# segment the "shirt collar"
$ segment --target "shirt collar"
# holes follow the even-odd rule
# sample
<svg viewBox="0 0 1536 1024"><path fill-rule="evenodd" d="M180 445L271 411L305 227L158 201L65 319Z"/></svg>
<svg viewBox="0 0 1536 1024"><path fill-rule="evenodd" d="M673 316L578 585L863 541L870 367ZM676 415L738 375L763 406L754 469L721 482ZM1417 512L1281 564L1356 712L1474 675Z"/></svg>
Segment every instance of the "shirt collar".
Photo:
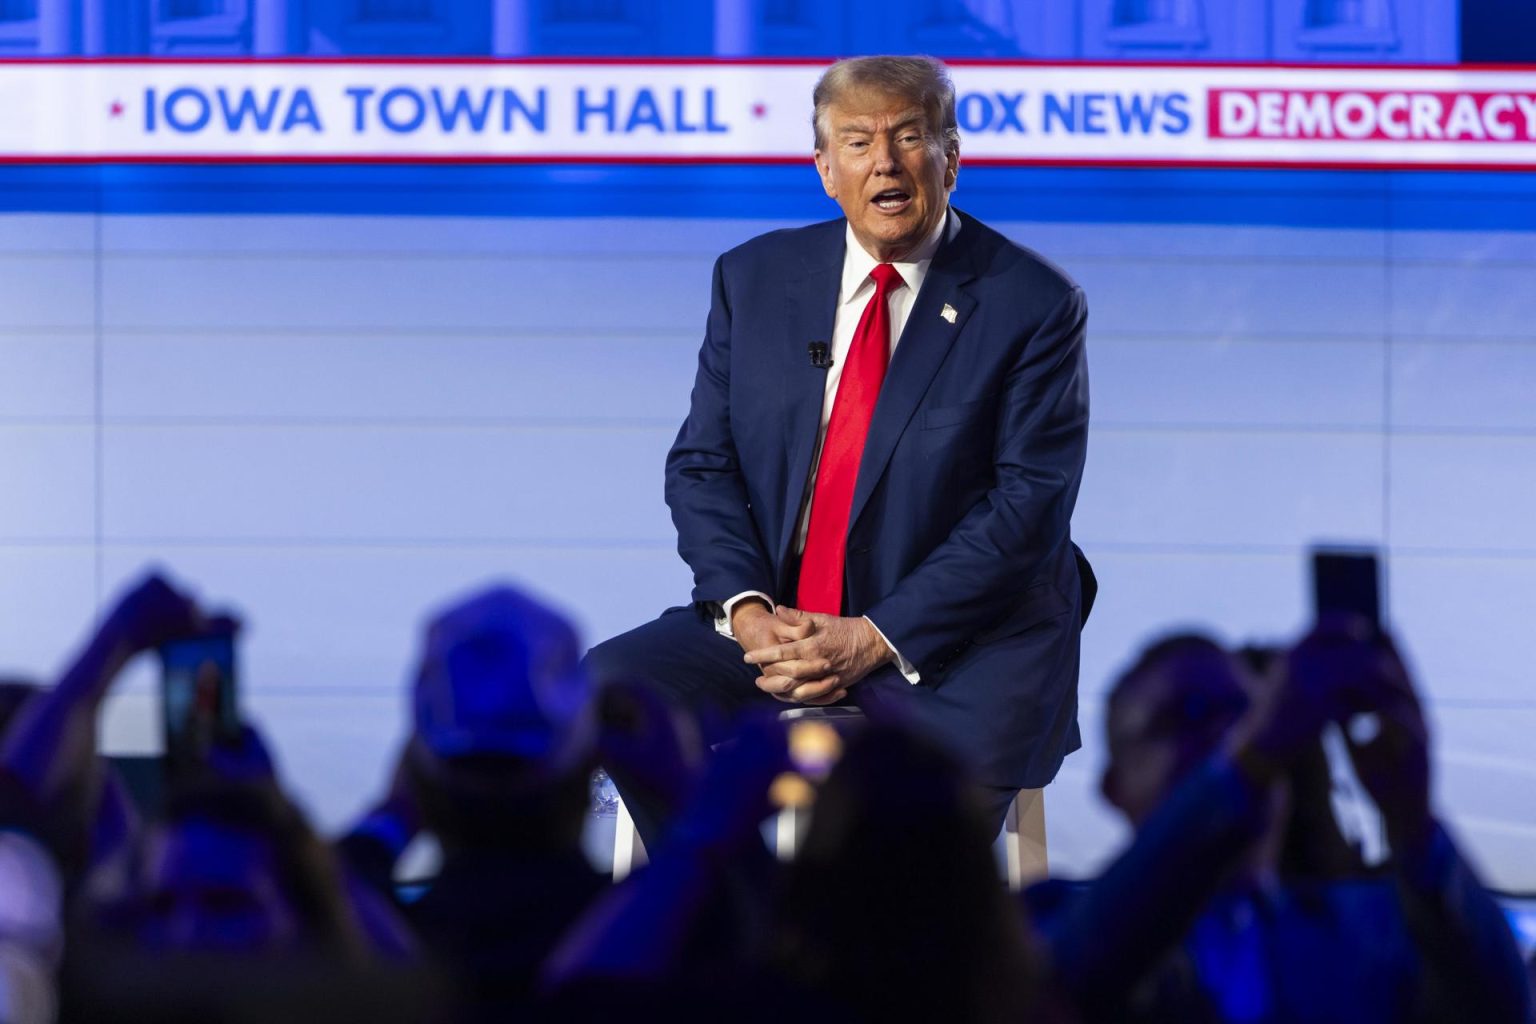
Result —
<svg viewBox="0 0 1536 1024"><path fill-rule="evenodd" d="M928 268L942 241L953 237L958 227L958 220L951 209L946 209L945 216L926 239L904 260L891 263L914 296L922 283ZM860 292L873 286L868 276L879 262L867 252L857 240L849 223L845 230L845 256L839 302L845 304L860 298Z"/></svg>

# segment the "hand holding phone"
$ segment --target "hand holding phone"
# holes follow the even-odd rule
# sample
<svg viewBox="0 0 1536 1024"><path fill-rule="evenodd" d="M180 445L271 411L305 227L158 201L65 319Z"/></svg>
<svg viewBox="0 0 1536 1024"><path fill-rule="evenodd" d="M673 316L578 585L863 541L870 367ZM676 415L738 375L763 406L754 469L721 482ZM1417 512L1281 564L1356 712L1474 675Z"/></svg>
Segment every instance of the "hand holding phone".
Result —
<svg viewBox="0 0 1536 1024"><path fill-rule="evenodd" d="M1380 560L1374 550L1361 548L1323 548L1313 549L1312 557L1315 622L1320 626L1365 631L1360 639L1376 644L1384 640ZM1375 674L1371 673L1342 687L1338 697L1346 716L1369 712L1376 702L1372 685Z"/></svg>

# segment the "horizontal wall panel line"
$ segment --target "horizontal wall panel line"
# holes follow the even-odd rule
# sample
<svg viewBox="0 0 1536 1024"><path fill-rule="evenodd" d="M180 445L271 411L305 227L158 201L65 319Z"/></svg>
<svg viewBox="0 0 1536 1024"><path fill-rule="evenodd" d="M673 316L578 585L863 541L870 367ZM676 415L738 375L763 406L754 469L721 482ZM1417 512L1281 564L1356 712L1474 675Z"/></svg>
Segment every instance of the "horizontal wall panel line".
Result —
<svg viewBox="0 0 1536 1024"><path fill-rule="evenodd" d="M76 551L84 547L94 548L95 538L93 533L82 533L77 535L45 535L33 537L25 536L0 536L0 553L7 550L22 551L33 551L55 549Z"/></svg>
<svg viewBox="0 0 1536 1024"><path fill-rule="evenodd" d="M312 550L330 548L355 553L360 551L439 550L484 550L545 552L558 551L575 553L596 552L612 553L617 552L651 553L675 551L675 538L585 538L578 540L483 536L472 537L424 536L354 538L341 536L259 537L181 537L108 535L101 543L102 550L136 550L146 548L193 551L216 550ZM23 541L4 539L0 544L21 547L29 546Z"/></svg>
<svg viewBox="0 0 1536 1024"><path fill-rule="evenodd" d="M1294 331L1277 331L1251 332L1238 326L1225 331L1205 327L1170 328L1165 330L1143 327L1133 329L1117 328L1097 328L1093 326L1094 296L1090 289L1088 294L1089 316L1088 339L1090 347L1096 339L1133 339L1159 343L1184 340L1228 341L1238 343L1251 340L1291 343L1312 341L1365 343L1381 345L1387 342L1387 328L1375 325L1357 332L1317 331L1301 328Z"/></svg>
<svg viewBox="0 0 1536 1024"><path fill-rule="evenodd" d="M70 260L93 259L99 254L94 247L76 247L70 246L32 249L22 248L0 248L0 261L11 259L66 259ZM4 215L0 213L0 226L4 225Z"/></svg>
<svg viewBox="0 0 1536 1024"><path fill-rule="evenodd" d="M1100 419L1094 421L1091 430L1101 436L1135 435L1141 437L1158 434L1171 436L1212 434L1279 435L1303 437L1358 436L1376 435L1398 439L1536 439L1536 429L1468 426L1469 427L1414 427L1387 422L1381 425L1303 425L1297 426L1219 422L1172 425L1160 421L1141 423Z"/></svg>
<svg viewBox="0 0 1536 1024"><path fill-rule="evenodd" d="M0 248L0 264L15 262L35 262L40 261L75 264L93 260L99 255L99 250L94 247L83 248L9 249ZM4 218L0 215L0 225L4 225Z"/></svg>
<svg viewBox="0 0 1536 1024"><path fill-rule="evenodd" d="M680 409L676 417L608 419L597 417L552 418L487 416L483 417L313 417L244 416L236 417L217 417L160 415L121 417L105 416L102 420L103 426L123 429L168 427L221 429L234 427L261 430L293 428L347 430L486 430L535 431L558 430L580 431L677 430L687 409ZM508 394L507 405L517 405L517 394Z"/></svg>
<svg viewBox="0 0 1536 1024"><path fill-rule="evenodd" d="M669 340L702 338L702 325L697 334L677 327L600 327L586 328L553 326L536 328L457 326L439 329L428 329L417 326L400 327L367 325L341 327L317 326L283 326L241 325L232 327L225 324L212 323L202 326L163 326L105 325L101 332L104 339L125 338L193 337L206 336L211 343L227 343L249 338L272 337L339 338L376 337L394 340L454 338L480 339L537 340L573 337L598 340L629 341ZM82 334L81 328L40 328L37 333ZM686 316L689 321L698 320L701 326L707 310L702 297L695 315ZM7 327L0 336L31 334L26 328ZM700 294L707 294L708 281L701 279ZM211 332L220 332L228 337L219 337Z"/></svg>
<svg viewBox="0 0 1536 1024"><path fill-rule="evenodd" d="M124 429L188 428L273 430L294 428L336 430L550 430L589 431L628 430L676 430L686 410L681 408L675 417L605 419L600 417L421 417L317 417L253 416L223 417L160 415L102 417L103 426ZM1213 435L1232 434L1311 437L1388 435L1401 439L1536 439L1536 428L1516 428L1394 425L1388 424L1249 423L1225 421L1177 423L1099 418L1092 423L1091 432L1101 437L1125 435ZM77 426L95 421L89 417L0 417L0 427ZM508 405L516 405L517 396L509 393Z"/></svg>
<svg viewBox="0 0 1536 1024"><path fill-rule="evenodd" d="M102 550L156 548L168 550L313 550L330 548L349 551L414 549L600 552L650 552L675 550L674 536L569 539L486 536L417 535L360 538L334 535L284 536L220 536L176 537L111 534L102 540ZM1213 556L1299 558L1309 552L1308 544L1282 545L1231 543L1107 541L1081 533L1074 538L1089 555L1125 555L1162 557ZM1405 560L1504 561L1536 562L1536 549L1417 547L1393 545L1388 557ZM93 547L89 537L0 537L0 550L78 549ZM1320 532L1315 540L1320 543L1359 541L1374 547L1361 538Z"/></svg>
<svg viewBox="0 0 1536 1024"><path fill-rule="evenodd" d="M1142 267L1166 267L1172 262L1181 268L1223 270L1246 267L1265 268L1279 267L1314 268L1366 268L1380 270L1386 257L1377 255L1363 255L1352 257L1293 255L1232 254L1225 256L1173 256L1150 253L1134 253L1120 254L1096 252L1092 253L1068 253L1060 258L1073 266L1080 265Z"/></svg>
<svg viewBox="0 0 1536 1024"><path fill-rule="evenodd" d="M1380 329L1353 333L1325 332L1312 332L1297 334L1258 330L1247 330L1224 332L1205 330L1183 331L1171 334L1159 334L1144 328L1133 330L1113 328L1096 328L1091 324L1093 296L1089 293L1090 321L1088 337L1090 347L1096 342L1164 344L1177 343L1200 344L1226 343L1241 346L1248 343L1278 342L1290 345L1322 344L1381 345L1387 343Z"/></svg>
<svg viewBox="0 0 1536 1024"><path fill-rule="evenodd" d="M1529 336L1505 335L1476 335L1440 333L1410 333L1396 331L1391 334L1391 344L1396 345L1443 345L1449 347L1456 347L1469 345L1516 346L1530 347L1536 344L1536 334Z"/></svg>
<svg viewBox="0 0 1536 1024"><path fill-rule="evenodd" d="M564 539L485 535L476 536L420 535L357 538L343 535L247 536L204 535L195 537L110 534L101 541L102 550L156 548L180 550L312 550L330 548L346 551L420 549L483 549L586 552L672 552L675 548L674 536ZM1308 544L1277 544L1110 541L1079 533L1074 538L1089 555L1216 556L1301 557L1309 551ZM1388 554L1393 559L1536 561L1536 548L1419 547L1392 545ZM47 549L76 550L95 547L91 537L54 536L37 538L8 536L0 538L0 552ZM1324 532L1314 539L1319 543L1361 540L1347 536L1331 536Z"/></svg>
<svg viewBox="0 0 1536 1024"><path fill-rule="evenodd" d="M1239 422L1217 421L1186 424L1171 424L1164 421L1138 421L1101 418L1094 421L1090 431L1101 435L1108 434L1135 433L1141 435L1153 433L1224 433L1296 435L1313 436L1321 433L1347 435L1378 435L1400 439L1536 439L1536 428L1466 427L1437 425L1417 427L1388 422L1379 424L1320 424L1316 422L1289 424L1247 424Z"/></svg>
<svg viewBox="0 0 1536 1024"><path fill-rule="evenodd" d="M1502 439L1536 439L1536 428L1518 428L1470 426L1465 427L1434 425L1416 426L1400 423L1392 423L1390 430L1391 437L1398 439L1475 439L1479 438Z"/></svg>
<svg viewBox="0 0 1536 1024"><path fill-rule="evenodd" d="M340 338L379 337L394 340L451 338L533 340L573 337L616 342L662 340L699 340L703 330L692 331L693 320L703 321L708 282L700 278L697 313L681 317L688 322L677 327L638 326L621 328L603 327L586 328L551 326L535 328L459 326L441 329L365 325L356 327L243 325L232 327L214 322L204 326L177 326L106 325L102 329L103 338L207 337L211 344L235 342L250 338L273 337ZM1234 343L1274 341L1290 344L1337 343L1380 345L1387 343L1382 330L1354 332L1282 332L1266 330L1213 331L1209 329L1175 330L1165 333L1152 329L1095 328L1090 322L1088 341L1144 342ZM0 340L47 335L88 335L89 329L51 325L34 328L10 325L0 328ZM1392 342L1462 344L1468 341L1465 335L1433 334L1407 334L1393 333ZM1536 345L1536 337L1479 336L1475 344Z"/></svg>
<svg viewBox="0 0 1536 1024"><path fill-rule="evenodd" d="M37 540L5 536L0 536L0 556L12 553L21 553L36 554L40 552L52 551L61 554L85 554L96 551L96 542L94 536L80 539L56 540Z"/></svg>
<svg viewBox="0 0 1536 1024"><path fill-rule="evenodd" d="M356 248L328 250L310 248L232 249L208 249L189 246L166 250L104 249L101 255L105 262L182 262L188 260L215 260L231 262L304 261L393 261L417 263L447 263L516 260L538 261L542 264L569 263L580 269L603 263L644 263L673 262L695 264L701 259L718 255L720 250L703 246L695 253L673 249L634 251L617 250L565 251L552 252L532 247L525 249L494 249L459 251L428 249L382 249ZM1372 265L1379 265L1379 261L1361 260ZM0 251L0 260L8 255Z"/></svg>
<svg viewBox="0 0 1536 1024"><path fill-rule="evenodd" d="M13 322L6 324L0 332L5 338L34 337L53 335L78 337L89 336L93 333L90 324L86 322L61 324L57 321L46 323ZM71 300L83 303L93 302L93 296L84 295Z"/></svg>
<svg viewBox="0 0 1536 1024"><path fill-rule="evenodd" d="M1481 699L1475 698L1440 698L1426 697L1426 702L1433 708L1458 711L1465 710L1479 711L1484 710L1526 711L1536 712L1536 700ZM1412 637L1404 638L1411 646ZM1448 748L1442 746L1441 750L1442 756Z"/></svg>
<svg viewBox="0 0 1536 1024"><path fill-rule="evenodd" d="M1273 544L1109 541L1097 539L1089 534L1075 532L1074 539L1090 558L1097 554L1179 557L1191 555L1206 556L1217 555L1275 557L1300 557L1310 552L1310 544ZM1389 558L1465 560L1536 560L1536 548L1522 549L1459 547L1455 548L1393 544L1386 548ZM1318 543L1348 542L1361 539L1344 536L1334 537L1319 535L1314 541ZM1365 544L1380 549L1380 544Z"/></svg>
<svg viewBox="0 0 1536 1024"><path fill-rule="evenodd" d="M1389 546L1389 557L1428 561L1446 560L1451 561L1529 561L1536 557L1536 548L1473 547L1418 546L1394 543Z"/></svg>
<svg viewBox="0 0 1536 1024"><path fill-rule="evenodd" d="M431 263L450 263L508 259L537 260L542 263L568 263L587 266L593 263L650 263L665 261L692 263L719 255L722 249L703 245L694 250L671 248L652 250L596 249L588 251L563 250L552 252L534 247L524 249L509 247L455 250L441 249L315 248L210 249L190 246L171 249L104 249L101 255L105 261L180 261L188 259L215 259L228 262L293 261L405 261ZM1183 267L1230 270L1234 267L1382 268L1384 257L1366 254L1355 257L1271 256L1260 254L1235 254L1225 258L1180 256L1175 259ZM1075 265L1114 266L1166 266L1171 259L1165 255L1129 252L1124 254L1077 252L1061 257ZM1401 265L1458 267L1468 265L1464 260L1400 260ZM1530 265L1511 261L1512 266ZM0 258L11 255L0 251Z"/></svg>
<svg viewBox="0 0 1536 1024"><path fill-rule="evenodd" d="M1321 434L1356 435L1378 435L1383 433L1383 426L1378 423L1342 423L1332 424L1315 422L1277 423L1247 423L1216 420L1190 423L1171 423L1164 421L1119 420L1102 416L1092 422L1091 434L1105 435L1110 434L1211 434L1294 435L1315 436Z"/></svg>
<svg viewBox="0 0 1536 1024"><path fill-rule="evenodd" d="M1151 435L1160 435L1172 438L1187 436L1240 434L1250 436L1283 436L1301 438L1355 437L1381 435L1384 429L1379 426L1363 426L1341 425L1337 427L1311 425L1297 428L1259 424L1246 426L1223 423L1201 423L1178 426L1170 426L1164 423L1150 423L1144 426L1124 426L1096 419L1090 429L1101 438L1125 435L1145 438ZM1092 464L1092 453L1090 452L1090 473Z"/></svg>
<svg viewBox="0 0 1536 1024"><path fill-rule="evenodd" d="M1385 261L1387 267L1392 268L1397 267L1415 269L1429 268L1448 269L1536 269L1536 255L1529 259L1523 259L1507 257L1493 257L1474 254L1460 257L1437 258L1400 255L1390 255Z"/></svg>
<svg viewBox="0 0 1536 1024"><path fill-rule="evenodd" d="M1306 553L1308 549L1306 545L1227 544L1217 543L1198 544L1183 542L1137 542L1100 540L1088 534L1074 532L1073 539L1091 558L1097 554L1117 554L1180 557L1194 554L1203 556L1216 555L1279 557L1297 557Z"/></svg>

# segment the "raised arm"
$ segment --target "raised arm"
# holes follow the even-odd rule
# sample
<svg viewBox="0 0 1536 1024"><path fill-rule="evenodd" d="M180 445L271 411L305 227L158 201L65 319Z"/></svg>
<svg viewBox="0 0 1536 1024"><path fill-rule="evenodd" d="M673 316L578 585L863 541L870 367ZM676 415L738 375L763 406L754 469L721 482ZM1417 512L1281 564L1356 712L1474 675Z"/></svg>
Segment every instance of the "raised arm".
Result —
<svg viewBox="0 0 1536 1024"><path fill-rule="evenodd" d="M53 687L35 696L17 712L0 745L0 774L13 800L32 804L33 825L68 871L83 864L89 815L95 788L97 718L114 679L132 657L173 639L195 635L205 619L193 601L157 575L149 575L123 594Z"/></svg>
<svg viewBox="0 0 1536 1024"><path fill-rule="evenodd" d="M1531 998L1518 946L1499 907L1431 811L1428 730L1421 705L1406 667L1388 638L1372 654L1377 681L1368 710L1376 716L1378 729L1371 737L1348 738L1355 770L1383 815L1407 921L1425 965L1419 1019L1436 1020L1452 1017L1519 1024L1531 1019Z"/></svg>

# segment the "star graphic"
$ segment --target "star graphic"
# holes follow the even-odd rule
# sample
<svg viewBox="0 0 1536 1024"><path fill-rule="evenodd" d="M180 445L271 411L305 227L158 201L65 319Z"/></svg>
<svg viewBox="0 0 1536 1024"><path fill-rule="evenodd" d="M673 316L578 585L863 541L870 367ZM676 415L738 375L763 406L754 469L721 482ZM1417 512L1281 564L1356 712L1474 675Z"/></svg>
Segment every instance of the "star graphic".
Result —
<svg viewBox="0 0 1536 1024"><path fill-rule="evenodd" d="M124 112L124 105L118 101L114 101L110 106L109 110L112 117L120 117Z"/></svg>
<svg viewBox="0 0 1536 1024"><path fill-rule="evenodd" d="M760 119L766 116L768 108L763 102L756 102L751 108L751 112L754 118Z"/></svg>

